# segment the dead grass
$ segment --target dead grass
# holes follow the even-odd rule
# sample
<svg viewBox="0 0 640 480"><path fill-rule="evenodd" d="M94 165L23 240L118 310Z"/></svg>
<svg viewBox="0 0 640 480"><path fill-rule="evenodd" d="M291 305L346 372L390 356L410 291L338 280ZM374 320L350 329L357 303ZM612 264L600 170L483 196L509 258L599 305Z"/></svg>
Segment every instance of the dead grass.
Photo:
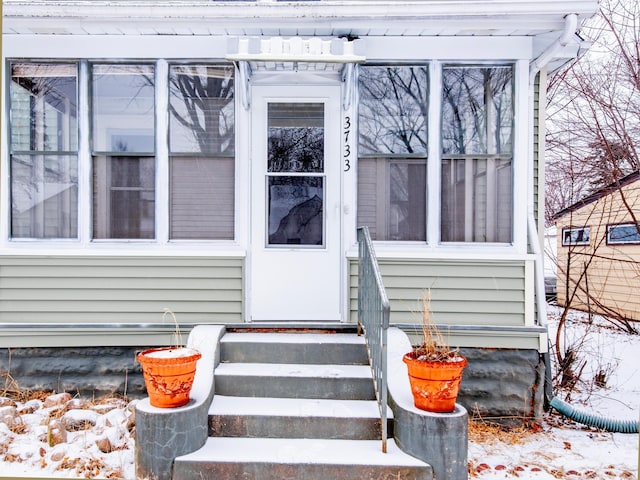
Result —
<svg viewBox="0 0 640 480"><path fill-rule="evenodd" d="M540 431L533 427L522 426L518 427L510 427L492 423L488 423L482 420L472 418L469 421L469 429L468 427L469 440L478 443L493 443L500 442L509 445L516 445L524 443L528 437Z"/></svg>

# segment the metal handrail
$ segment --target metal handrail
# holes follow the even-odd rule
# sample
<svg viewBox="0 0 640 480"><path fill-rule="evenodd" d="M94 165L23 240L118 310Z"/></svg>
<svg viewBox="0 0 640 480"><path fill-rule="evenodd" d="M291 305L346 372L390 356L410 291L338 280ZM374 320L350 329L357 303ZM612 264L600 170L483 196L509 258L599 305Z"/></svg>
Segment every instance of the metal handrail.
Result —
<svg viewBox="0 0 640 480"><path fill-rule="evenodd" d="M387 453L387 332L389 324L390 307L371 240L368 227L358 227L358 247L359 251L358 278L358 330L364 329L366 343L374 380L374 385L381 418L382 452Z"/></svg>

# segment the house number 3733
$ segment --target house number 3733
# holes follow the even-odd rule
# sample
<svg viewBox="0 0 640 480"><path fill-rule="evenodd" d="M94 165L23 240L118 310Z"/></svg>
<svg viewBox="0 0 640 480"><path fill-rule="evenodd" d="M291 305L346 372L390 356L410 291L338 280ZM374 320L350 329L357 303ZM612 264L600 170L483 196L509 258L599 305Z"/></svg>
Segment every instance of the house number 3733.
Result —
<svg viewBox="0 0 640 480"><path fill-rule="evenodd" d="M349 116L345 116L344 121L343 127L344 143L344 171L346 172L351 169L351 150L349 140L350 135L351 131L351 120Z"/></svg>

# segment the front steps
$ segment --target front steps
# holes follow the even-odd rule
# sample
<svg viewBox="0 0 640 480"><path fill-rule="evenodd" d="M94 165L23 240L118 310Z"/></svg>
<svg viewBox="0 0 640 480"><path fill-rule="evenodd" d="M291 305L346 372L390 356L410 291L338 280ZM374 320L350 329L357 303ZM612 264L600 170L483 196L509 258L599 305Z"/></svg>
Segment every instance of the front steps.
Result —
<svg viewBox="0 0 640 480"><path fill-rule="evenodd" d="M209 437L204 447L197 451L177 458L174 464L173 479L184 480L196 478L276 480L285 479L375 479L382 478L432 480L432 467L400 451L392 439L388 439L388 454L381 453L381 424L363 337L350 333L320 333L306 332L286 333L254 332L247 329L224 334L220 342L221 362L215 371L215 395L209 411Z"/></svg>

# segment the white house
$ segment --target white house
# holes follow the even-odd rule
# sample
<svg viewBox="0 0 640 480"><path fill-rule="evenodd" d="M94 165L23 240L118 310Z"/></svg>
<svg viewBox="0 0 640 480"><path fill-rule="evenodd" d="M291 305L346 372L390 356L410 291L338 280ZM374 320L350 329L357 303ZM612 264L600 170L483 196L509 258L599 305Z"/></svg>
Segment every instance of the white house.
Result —
<svg viewBox="0 0 640 480"><path fill-rule="evenodd" d="M140 346L166 343L169 327L160 323L163 307L171 308L184 324L277 322L354 323L357 315L357 226L369 226L391 303L391 322L406 328L418 322L422 291L431 288L435 322L449 326L451 343L466 348L533 352L537 363L547 350L542 255L544 114L546 73L579 54L583 44L576 31L596 11L596 0L481 1L387 0L249 1L5 0L3 8L3 105L0 201L0 341L4 347ZM540 381L535 371L529 387Z"/></svg>

